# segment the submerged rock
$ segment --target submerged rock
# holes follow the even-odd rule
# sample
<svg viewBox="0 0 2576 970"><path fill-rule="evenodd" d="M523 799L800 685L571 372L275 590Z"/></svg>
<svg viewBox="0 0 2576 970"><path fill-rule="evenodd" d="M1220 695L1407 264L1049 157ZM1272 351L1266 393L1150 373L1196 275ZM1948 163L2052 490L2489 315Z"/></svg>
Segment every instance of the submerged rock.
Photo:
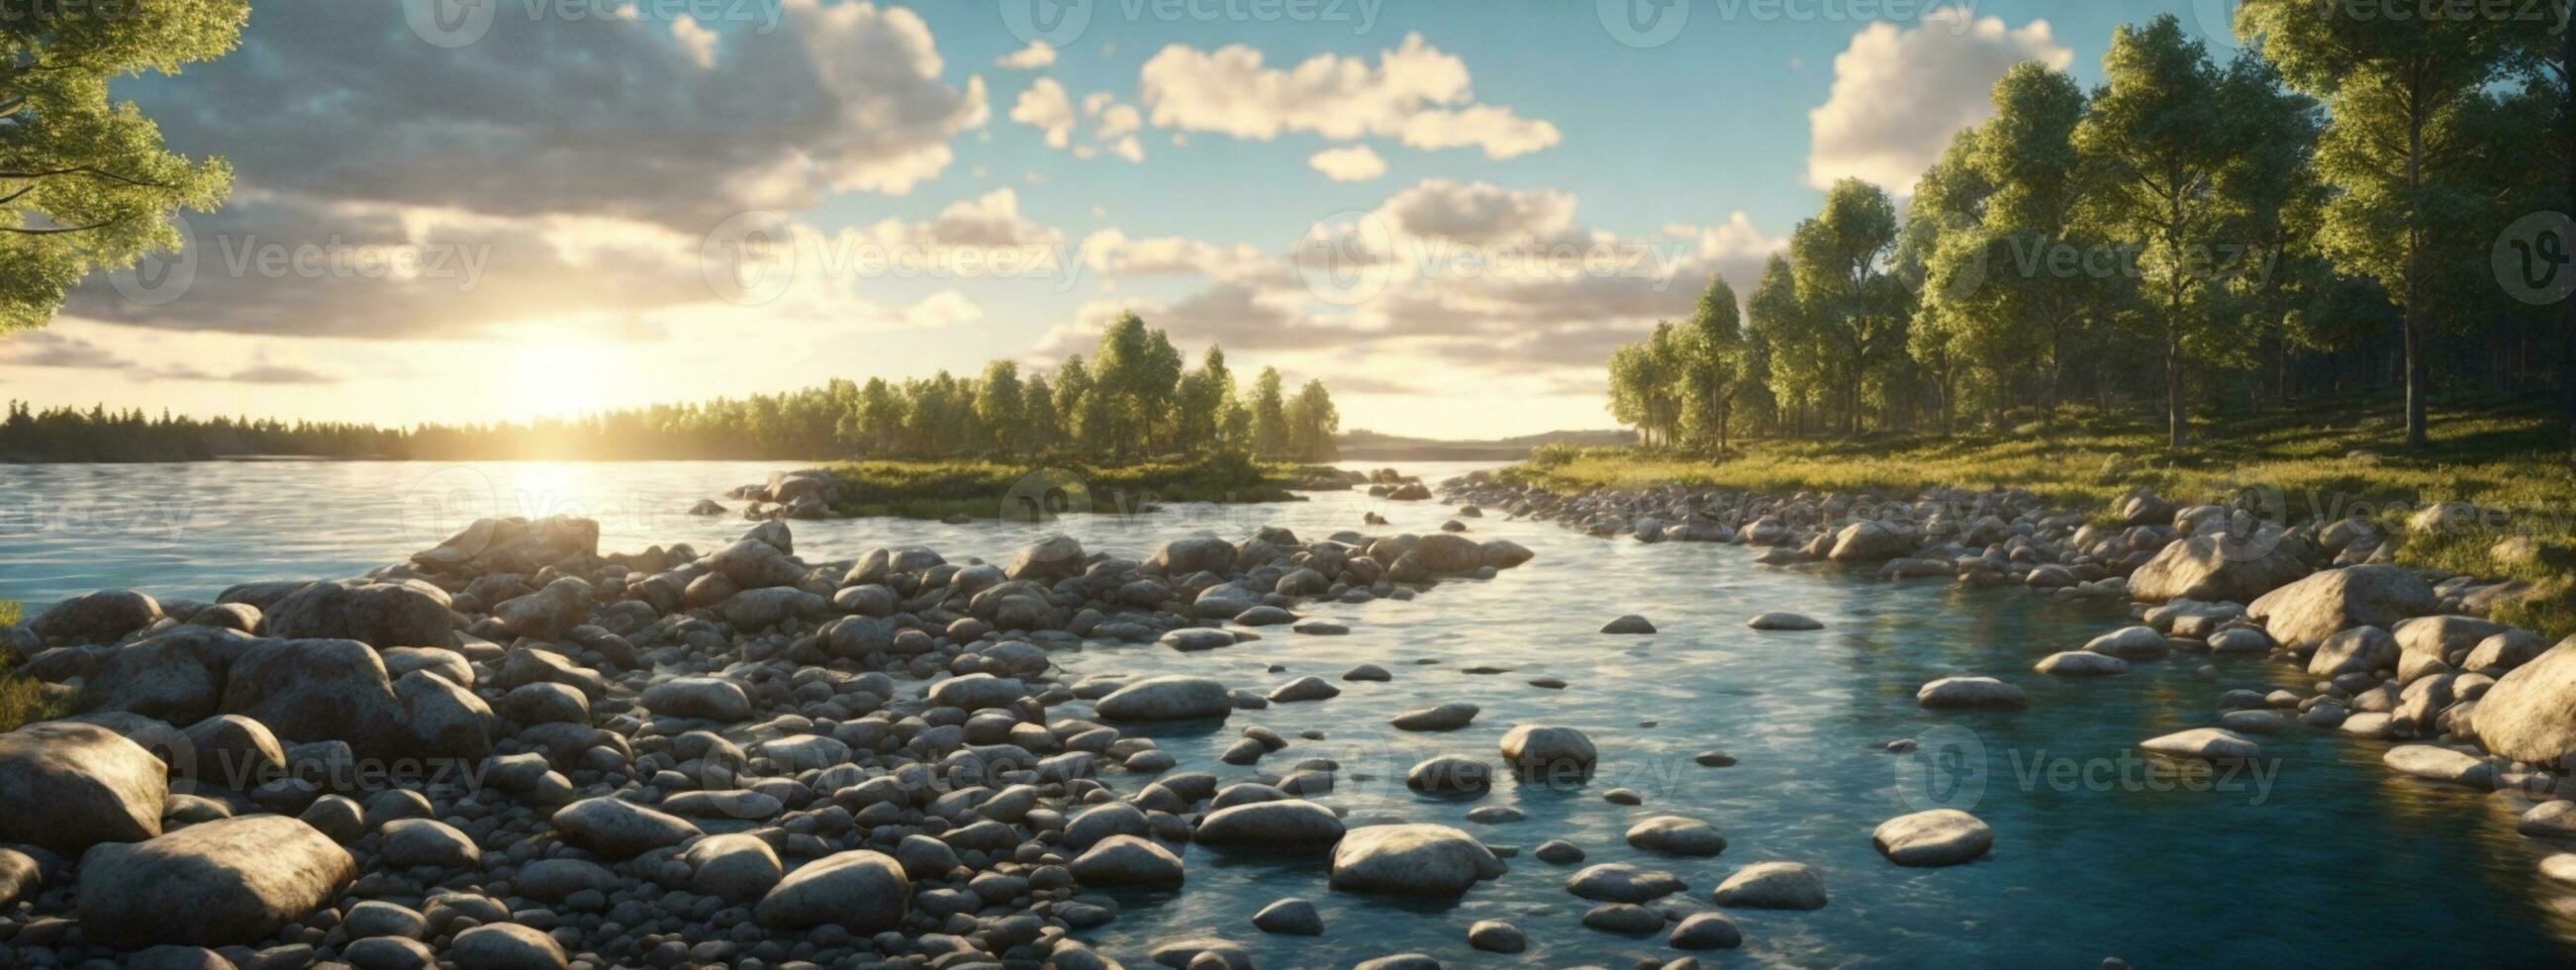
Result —
<svg viewBox="0 0 2576 970"><path fill-rule="evenodd" d="M1811 866L1794 862L1764 862L1746 866L1727 878L1714 892L1715 902L1724 907L1805 910L1821 909L1827 905L1828 896L1821 874Z"/></svg>
<svg viewBox="0 0 2576 970"><path fill-rule="evenodd" d="M1351 891L1456 897L1479 881L1501 877L1507 868L1491 851L1464 832L1445 826L1429 824L1398 824L1366 827L1350 831L1334 848L1329 878L1332 888Z"/></svg>
<svg viewBox="0 0 2576 970"><path fill-rule="evenodd" d="M1957 809L1935 809L1897 817L1880 824L1872 833L1874 846L1889 860L1899 865L1917 867L1934 867L1961 864L1985 855L1994 843L1994 833L1982 820Z"/></svg>

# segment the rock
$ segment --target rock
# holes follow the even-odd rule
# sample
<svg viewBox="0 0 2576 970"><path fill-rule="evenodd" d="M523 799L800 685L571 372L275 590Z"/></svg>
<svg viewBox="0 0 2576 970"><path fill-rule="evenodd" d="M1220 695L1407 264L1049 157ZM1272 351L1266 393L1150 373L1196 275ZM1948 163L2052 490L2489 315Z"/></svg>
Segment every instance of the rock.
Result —
<svg viewBox="0 0 2576 970"><path fill-rule="evenodd" d="M1255 927L1267 933L1284 935L1321 936L1326 928L1315 906L1310 901L1297 898L1285 898L1272 903L1255 914L1252 920Z"/></svg>
<svg viewBox="0 0 2576 970"><path fill-rule="evenodd" d="M2364 673L2395 668L2401 652L2398 643L2390 633L2375 626L2361 626L2329 634L2317 645L2307 667L2309 675L2322 679L2330 679L2348 673Z"/></svg>
<svg viewBox="0 0 2576 970"><path fill-rule="evenodd" d="M803 865L788 875L760 900L753 915L761 927L774 931L800 930L833 923L855 934L872 934L900 928L908 914L912 885L896 860L882 853L865 850L841 852Z"/></svg>
<svg viewBox="0 0 2576 970"><path fill-rule="evenodd" d="M1472 948L1480 951L1511 954L1526 951L1527 939L1523 931L1510 923L1498 920L1482 920L1470 925L1467 934L1467 941Z"/></svg>
<svg viewBox="0 0 2576 970"><path fill-rule="evenodd" d="M2018 709L2027 706L2027 696L2019 687L1988 677L1948 677L1922 685L1917 694L1918 705L1928 709L1996 708Z"/></svg>
<svg viewBox="0 0 2576 970"><path fill-rule="evenodd" d="M2322 571L2258 597L2248 605L2247 616L2262 623L2277 643L2294 651L2309 651L2337 632L2363 626L2391 628L2404 619L2436 612L2441 602L2421 577L2411 571L2388 565L2360 565Z"/></svg>
<svg viewBox="0 0 2576 970"><path fill-rule="evenodd" d="M2495 776L2492 767L2480 758L2447 748L2421 744L2409 744L2392 748L2383 754L2383 762L2392 769L2412 776L2464 786L2480 790L2492 790L2495 786Z"/></svg>
<svg viewBox="0 0 2576 970"><path fill-rule="evenodd" d="M1518 777L1543 781L1579 783L1589 778L1597 765L1597 749L1584 734L1573 728L1536 725L1516 725L1500 740L1499 751L1505 762Z"/></svg>
<svg viewBox="0 0 2576 970"><path fill-rule="evenodd" d="M749 720L753 713L751 701L741 686L729 680L712 677L679 677L653 684L642 693L641 702L646 709L663 716L735 723Z"/></svg>
<svg viewBox="0 0 2576 970"><path fill-rule="evenodd" d="M1714 898L1718 905L1737 908L1808 910L1821 909L1827 905L1828 896L1821 874L1809 865L1792 862L1765 862L1746 866L1729 877L1716 888Z"/></svg>
<svg viewBox="0 0 2576 970"><path fill-rule="evenodd" d="M1161 643L1175 650L1183 652L1198 652L1231 646L1238 642L1234 634L1220 629L1187 627L1170 631L1160 638Z"/></svg>
<svg viewBox="0 0 2576 970"><path fill-rule="evenodd" d="M1340 689L1317 677L1305 676L1276 688L1267 695L1267 699L1274 703L1285 703L1324 700L1340 695Z"/></svg>
<svg viewBox="0 0 2576 970"><path fill-rule="evenodd" d="M1534 553L1517 543L1507 539L1494 539L1482 543L1483 563L1496 569L1512 569L1534 558Z"/></svg>
<svg viewBox="0 0 2576 970"><path fill-rule="evenodd" d="M167 796L167 766L148 750L110 730L89 723L42 722L0 735L0 842L34 844L74 858L95 844L137 842L159 835Z"/></svg>
<svg viewBox="0 0 2576 970"><path fill-rule="evenodd" d="M2171 652L2171 645L2163 634L2149 626L2132 626L2093 638L2082 648L2086 651L2129 660L2148 660L2162 658Z"/></svg>
<svg viewBox="0 0 2576 970"><path fill-rule="evenodd" d="M2234 732L2218 728L2198 728L2161 736L2140 742L2140 750L2172 758L2223 762L2261 757L2261 748L2257 742Z"/></svg>
<svg viewBox="0 0 2576 970"><path fill-rule="evenodd" d="M1375 664L1364 663L1350 669L1343 674L1342 680L1356 682L1391 682L1391 674L1383 668Z"/></svg>
<svg viewBox="0 0 2576 970"><path fill-rule="evenodd" d="M1605 932L1632 935L1644 935L1663 928L1665 921L1660 913L1642 906L1624 903L1606 903L1588 910L1582 919L1582 925L1588 928Z"/></svg>
<svg viewBox="0 0 2576 970"><path fill-rule="evenodd" d="M1239 551L1231 542L1211 536L1193 536L1166 542L1149 561L1165 574L1176 578L1203 571L1223 576L1231 572Z"/></svg>
<svg viewBox="0 0 2576 970"><path fill-rule="evenodd" d="M1478 760L1452 756L1443 756L1428 759L1413 766L1406 774L1406 786L1415 791L1436 793L1449 792L1482 793L1490 788L1492 771L1490 765Z"/></svg>
<svg viewBox="0 0 2576 970"><path fill-rule="evenodd" d="M1699 912L1683 918L1668 937L1667 945L1675 949L1690 950L1725 949L1739 947L1743 939L1742 933L1735 923L1721 912Z"/></svg>
<svg viewBox="0 0 2576 970"><path fill-rule="evenodd" d="M564 857L543 859L527 864L519 870L513 882L514 889L521 895L546 903L560 903L576 893L591 891L607 894L619 891L619 877L607 867L585 859Z"/></svg>
<svg viewBox="0 0 2576 970"><path fill-rule="evenodd" d="M357 875L356 861L331 839L297 819L274 815L252 815L197 824L135 844L100 843L81 859L76 892L81 929L93 941L129 950L163 944L210 947L255 944L337 897Z"/></svg>
<svg viewBox="0 0 2576 970"><path fill-rule="evenodd" d="M1101 718L1118 721L1154 721L1226 718L1233 709L1232 699L1224 685L1212 679L1185 675L1165 675L1131 683L1095 702L1094 711Z"/></svg>
<svg viewBox="0 0 2576 970"><path fill-rule="evenodd" d="M311 584L262 611L265 635L285 639L353 639L377 648L448 646L455 622L447 593L425 582L379 583L357 579Z"/></svg>
<svg viewBox="0 0 2576 970"><path fill-rule="evenodd" d="M1855 564L1876 564L1915 552L1915 540L1886 524L1873 520L1863 520L1849 524L1835 534L1828 558L1836 563Z"/></svg>
<svg viewBox="0 0 2576 970"><path fill-rule="evenodd" d="M1642 850L1670 855L1693 857L1713 857L1723 852L1728 842L1715 827L1703 821L1675 816L1656 816L1640 821L1627 830L1625 838L1629 845Z"/></svg>
<svg viewBox="0 0 2576 970"><path fill-rule="evenodd" d="M434 867L444 869L479 869L481 852L470 837L452 827L434 820L413 818L390 821L379 830L382 838L379 855L384 864L396 868Z"/></svg>
<svg viewBox="0 0 2576 970"><path fill-rule="evenodd" d="M2576 802L2564 798L2541 802L2522 814L2517 825L2517 832L2528 837L2566 840L2576 837Z"/></svg>
<svg viewBox="0 0 2576 970"><path fill-rule="evenodd" d="M1086 885L1166 887L1179 886L1184 880L1184 867L1180 857L1156 843L1136 836L1114 835L1102 840L1073 860L1069 867L1075 878Z"/></svg>
<svg viewBox="0 0 2576 970"><path fill-rule="evenodd" d="M1748 620L1746 624L1750 629L1772 631L1800 631L1821 630L1823 626L1822 622L1797 613L1775 611L1762 613Z"/></svg>
<svg viewBox="0 0 2576 970"><path fill-rule="evenodd" d="M1410 710L1398 714L1389 723L1398 729L1410 731L1449 731L1466 727L1480 711L1479 705L1463 702L1447 702L1431 708Z"/></svg>
<svg viewBox="0 0 2576 970"><path fill-rule="evenodd" d="M2483 639L2474 646L2460 664L2461 670L2473 672L2505 672L2524 665L2544 652L2549 644L2539 633L2521 629L2509 629Z"/></svg>
<svg viewBox="0 0 2576 970"><path fill-rule="evenodd" d="M2168 544L2130 576L2129 596L2141 602L2160 603L2181 599L2246 603L2307 575L2308 569L2293 550L2294 540L2286 539L2274 529L2243 538L2205 533Z"/></svg>
<svg viewBox="0 0 2576 970"><path fill-rule="evenodd" d="M1658 632L1652 623L1640 615L1629 614L1618 617L1601 627L1599 632L1603 634L1620 635L1648 635Z"/></svg>
<svg viewBox="0 0 2576 970"><path fill-rule="evenodd" d="M1501 877L1507 867L1490 850L1465 833L1451 827L1429 824L1398 824L1366 827L1350 831L1334 848L1328 884L1345 891L1457 897L1481 880Z"/></svg>
<svg viewBox="0 0 2576 970"><path fill-rule="evenodd" d="M722 834L708 837L690 845L682 858L693 870L689 890L697 895L712 897L733 905L749 904L763 898L781 881L783 874L780 859L765 841L748 834Z"/></svg>
<svg viewBox="0 0 2576 970"><path fill-rule="evenodd" d="M496 923L471 928L457 934L448 951L449 958L462 970L562 970L569 965L563 947L551 936L530 927L513 923Z"/></svg>
<svg viewBox="0 0 2576 970"><path fill-rule="evenodd" d="M1922 867L1957 865L1983 856L1992 846L1994 834L1986 824L1968 813L1954 809L1935 809L1902 816L1884 822L1873 831L1873 843L1882 854L1897 865Z"/></svg>
<svg viewBox="0 0 2576 970"><path fill-rule="evenodd" d="M1322 850L1328 848L1346 834L1343 822L1327 807L1299 798L1230 805L1210 812L1200 819L1192 838L1203 845Z"/></svg>
<svg viewBox="0 0 2576 970"><path fill-rule="evenodd" d="M2035 665L2034 671L2046 675L2068 677L2110 676L2124 674L2128 671L2128 662L2117 657L2090 651L2067 651L2052 654Z"/></svg>
<svg viewBox="0 0 2576 970"><path fill-rule="evenodd" d="M1224 938L1200 937L1157 943L1150 952L1150 958L1161 965L1178 970L1252 970L1253 963L1249 953L1240 945Z"/></svg>
<svg viewBox="0 0 2576 970"><path fill-rule="evenodd" d="M1584 868L1568 878L1564 887L1572 894L1587 899L1631 903L1643 903L1685 890L1687 886L1671 872L1644 868L1624 863L1603 863Z"/></svg>
<svg viewBox="0 0 2576 970"><path fill-rule="evenodd" d="M102 590L63 601L25 621L24 627L40 639L73 643L112 643L130 633L147 627L163 618L164 614L158 602L147 594L133 590Z"/></svg>
<svg viewBox="0 0 2576 970"><path fill-rule="evenodd" d="M1010 707L1033 693L1024 682L1015 678L999 678L983 673L971 673L934 683L924 696L932 706L957 708L970 712Z"/></svg>
<svg viewBox="0 0 2576 970"><path fill-rule="evenodd" d="M2468 718L2469 733L2490 752L2520 762L2560 764L2576 752L2576 637L2569 637L2496 681L2476 703Z"/></svg>
<svg viewBox="0 0 2576 970"><path fill-rule="evenodd" d="M556 810L550 823L569 843L606 859L619 862L651 850L676 845L700 834L700 830L688 822L655 809L610 796L601 796L574 802Z"/></svg>
<svg viewBox="0 0 2576 970"><path fill-rule="evenodd" d="M1085 551L1078 541L1068 536L1056 534L1018 551L1004 571L1008 579L1050 582L1082 575L1085 563Z"/></svg>
<svg viewBox="0 0 2576 970"><path fill-rule="evenodd" d="M1554 865L1567 865L1582 861L1585 857L1584 850L1564 840L1551 839L1543 843L1533 850L1533 858Z"/></svg>

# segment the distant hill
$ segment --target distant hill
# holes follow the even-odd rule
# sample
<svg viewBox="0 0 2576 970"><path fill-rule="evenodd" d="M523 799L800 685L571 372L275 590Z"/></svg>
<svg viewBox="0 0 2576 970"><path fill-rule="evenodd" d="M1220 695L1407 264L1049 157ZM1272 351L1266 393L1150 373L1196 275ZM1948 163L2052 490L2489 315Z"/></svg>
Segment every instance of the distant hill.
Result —
<svg viewBox="0 0 2576 970"><path fill-rule="evenodd" d="M1563 430L1492 440L1446 440L1390 435L1357 428L1336 438L1336 444L1343 461L1517 461L1539 445L1563 443L1581 447L1620 446L1634 444L1634 432L1623 429L1593 430Z"/></svg>

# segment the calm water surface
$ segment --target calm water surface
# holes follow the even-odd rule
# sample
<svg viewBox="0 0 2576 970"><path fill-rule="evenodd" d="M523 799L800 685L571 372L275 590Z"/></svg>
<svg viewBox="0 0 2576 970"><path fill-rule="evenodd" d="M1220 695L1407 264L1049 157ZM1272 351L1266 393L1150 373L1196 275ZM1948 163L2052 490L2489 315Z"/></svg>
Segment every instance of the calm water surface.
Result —
<svg viewBox="0 0 2576 970"><path fill-rule="evenodd" d="M1601 934L1578 925L1587 904L1560 889L1568 872L1524 854L1546 838L1570 839L1599 861L1637 862L1678 873L1693 904L1742 864L1797 860L1822 869L1833 901L1820 912L1733 911L1747 943L1715 964L2088 966L2115 954L2139 966L2561 965L2576 959L2576 903L2534 875L2543 847L2514 835L2508 799L2413 782L2379 766L2385 745L2302 728L2264 743L2277 771L2189 781L2124 763L2144 737L2213 722L2213 700L2226 688L2290 682L2260 658L2221 658L2217 682L2192 679L2190 661L2150 662L2111 680L2054 681L2028 672L2038 658L2125 623L2120 605L2051 605L2011 590L1963 590L1939 579L1900 583L1754 567L1741 547L1601 541L1550 525L1482 519L1470 534L1521 541L1539 558L1490 582L1451 582L1413 601L1309 608L1353 628L1346 638L1290 635L1188 656L1154 645L1095 644L1060 659L1073 674L1198 672L1255 690L1372 661L1395 672L1393 683L1343 683L1339 699L1239 713L1225 726L1152 731L1187 769L1237 778L1259 771L1215 760L1247 725L1326 734L1269 756L1274 772L1302 757L1336 757L1347 773L1333 801L1355 820L1441 821L1525 853L1455 904L1400 904L1330 892L1321 860L1245 856L1189 847L1186 892L1124 895L1125 916L1085 937L1134 967L1154 940L1218 934L1246 944L1266 967L1346 966L1368 956L1415 949L1454 965L1607 965L1678 956L1659 940ZM600 520L606 550L687 540L703 550L741 533L744 522L679 514L689 503L786 466L749 463L453 464L292 462L122 466L0 466L0 598L41 603L102 586L205 599L235 581L346 576L403 558L477 514L586 514ZM1320 537L1377 510L1402 530L1434 530L1447 510L1339 492L1280 506L1180 506L1147 516L1093 516L1063 525L1092 549L1141 555L1165 539L1205 529L1234 539L1265 523ZM1473 801L1415 796L1399 782L1405 766L1440 753L1493 757L1499 736L1519 721L1579 726L1603 749L1602 773L1581 791L1525 789L1507 780ZM1002 557L1050 528L866 520L794 524L799 552L811 561L852 557L876 545L924 543L954 559ZM1909 810L1946 806L1973 810L1999 834L1991 857L1964 867L1911 871L1884 862L1869 844L1876 823ZM1663 811L1711 820L1731 842L1716 860L1664 859L1629 849L1619 836L1636 819ZM2015 713L1925 713L1911 699L1922 682L1950 674L1992 674L2025 687L2032 706ZM1254 911L1286 895L1315 899L1329 927L1323 938L1267 937L1248 925ZM1468 730L1415 735L1383 727L1395 712L1455 699L1484 708ZM1530 934L1530 953L1480 955L1463 945L1467 925L1509 919ZM1816 633L1755 633L1742 620L1772 608L1807 612L1829 625ZM1597 626L1628 611L1648 615L1662 631L1651 637L1601 637ZM1463 820L1478 805L1514 805L1528 820L1486 827ZM1739 758L1735 768L1698 768L1690 756L1715 747ZM1882 744L1917 737L1930 757L1888 755ZM1643 793L1641 808L1601 800L1612 785ZM1432 480L1474 466L1406 466ZM1563 691L1526 685L1542 674L1569 682Z"/></svg>

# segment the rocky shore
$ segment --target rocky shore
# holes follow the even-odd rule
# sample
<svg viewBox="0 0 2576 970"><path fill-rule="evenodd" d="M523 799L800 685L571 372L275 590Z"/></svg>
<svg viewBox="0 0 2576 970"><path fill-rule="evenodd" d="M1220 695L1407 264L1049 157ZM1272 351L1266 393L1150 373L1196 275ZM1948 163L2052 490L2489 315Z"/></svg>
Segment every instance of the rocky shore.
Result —
<svg viewBox="0 0 2576 970"><path fill-rule="evenodd" d="M1338 890L1453 896L1504 871L1502 859L1463 832L1430 824L1350 828L1326 802L1339 766L1318 759L1221 788L1212 774L1184 771L1136 727L1332 697L1338 689L1312 676L1263 692L1147 670L1069 682L1050 656L1107 640L1211 650L1266 636L1340 633L1298 617L1301 603L1406 598L1448 580L1490 578L1531 558L1519 545L1446 534L1301 538L1282 529L1171 541L1142 561L1097 554L1062 536L1019 550L1007 563L951 562L927 547L876 549L851 562L800 559L788 522L766 520L721 549L602 554L590 520L482 519L436 547L358 579L245 583L207 603L163 602L135 590L102 591L54 605L0 636L13 667L50 683L79 713L0 735L0 966L463 968L912 966L1117 967L1067 934L1118 918L1112 887L1177 887L1188 875L1173 845L1194 842L1311 856ZM1514 734L1501 753L1514 770L1589 774L1592 746L1577 733L1544 727ZM1150 954L1174 969L1246 965L1239 947L1182 938ZM1282 900L1254 922L1295 933L1314 913ZM1249 759L1286 742L1250 728ZM1382 966L1434 965L1409 955Z"/></svg>
<svg viewBox="0 0 2576 970"><path fill-rule="evenodd" d="M2226 764L2261 758L2263 737L2291 730L2326 730L2386 744L2382 761L2393 772L2507 798L2522 834L2553 846L2576 845L2576 785L2566 780L2576 761L2576 636L2557 642L2487 617L2495 607L2529 591L2522 584L2420 572L2388 562L2405 538L2494 516L2457 504L2429 506L2410 517L2399 534L2363 518L2287 520L2249 494L2221 503L2188 505L2136 490L2103 515L2053 507L2028 492L1933 490L1910 496L1806 493L1767 495L1668 487L1559 494L1479 473L1441 483L1441 495L1471 511L1550 521L1600 537L1746 545L1757 563L1780 568L1860 571L1891 581L1929 580L2016 587L2045 598L2125 601L2135 623L2078 644L2034 645L2029 656L1995 657L1995 675L2055 677L2120 676L2139 663L2192 663L2203 680L2223 679L2211 659L2228 654L2267 657L2311 679L2306 689L2214 685L2209 726L2139 741L2139 750L2177 762ZM1996 676L1967 676L1924 684L1916 699L1924 708L2017 708L2029 703L2022 689ZM2541 862L2541 876L2576 884L2576 853L2560 852ZM1995 836L1955 811L1953 837L1982 849ZM1762 629L1812 629L1814 622L1792 614L1764 614L1751 624ZM1935 819L1917 819L1880 837L1918 835Z"/></svg>

